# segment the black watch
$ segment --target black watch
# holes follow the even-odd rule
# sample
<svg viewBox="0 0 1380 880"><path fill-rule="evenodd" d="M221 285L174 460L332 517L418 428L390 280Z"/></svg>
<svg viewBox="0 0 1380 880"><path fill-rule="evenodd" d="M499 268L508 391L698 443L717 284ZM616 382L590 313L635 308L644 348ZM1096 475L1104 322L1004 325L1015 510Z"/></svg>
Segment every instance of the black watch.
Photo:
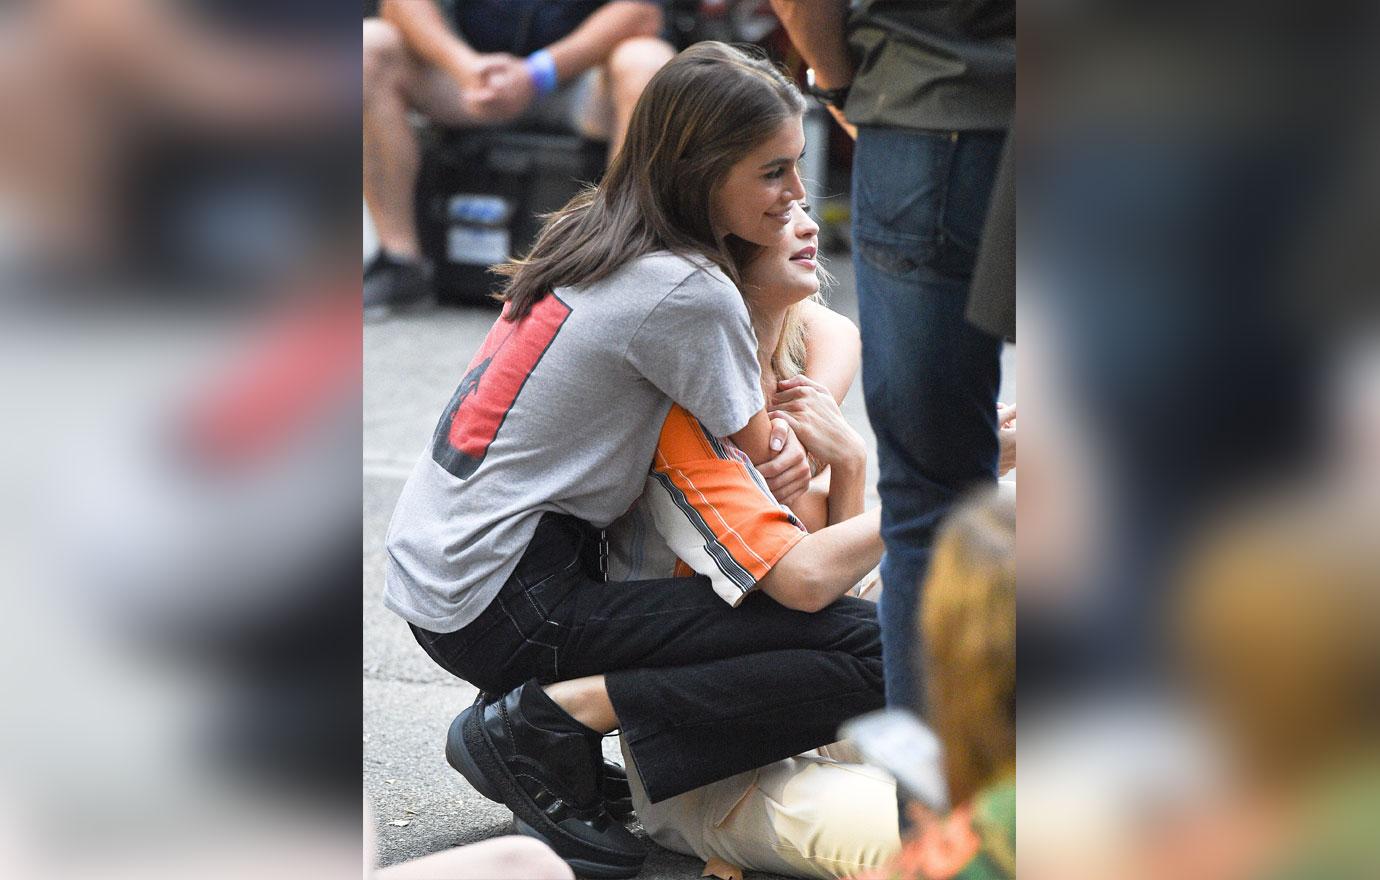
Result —
<svg viewBox="0 0 1380 880"><path fill-rule="evenodd" d="M824 89L816 86L814 72L811 68L806 70L806 91L825 105L832 106L841 110L845 103L851 86L847 85L832 89Z"/></svg>

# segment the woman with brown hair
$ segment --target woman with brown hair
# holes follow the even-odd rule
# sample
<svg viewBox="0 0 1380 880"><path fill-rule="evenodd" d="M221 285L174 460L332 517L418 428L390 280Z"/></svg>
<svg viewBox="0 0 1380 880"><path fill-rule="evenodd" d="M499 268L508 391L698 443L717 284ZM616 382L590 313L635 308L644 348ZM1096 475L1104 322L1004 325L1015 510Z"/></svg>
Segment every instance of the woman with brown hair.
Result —
<svg viewBox="0 0 1380 880"><path fill-rule="evenodd" d="M600 736L620 728L652 797L660 799L827 742L841 720L882 704L880 642L872 606L841 601L815 613L796 612L755 591L733 608L704 583L681 579L626 584L607 581L602 530L631 505L642 489L662 423L674 402L720 436L730 436L759 464L771 458L753 333L738 289L740 253L777 241L803 191L796 168L803 149L803 99L790 81L763 59L721 44L703 43L682 52L653 77L635 108L626 140L601 186L579 196L549 220L529 256L506 267L505 309L465 374L399 500L389 532L386 604L410 623L420 644L439 665L482 689L481 699L451 724L446 757L481 793L512 808L520 831L546 841L583 876L632 877L646 856L642 844L609 816L603 798Z"/></svg>

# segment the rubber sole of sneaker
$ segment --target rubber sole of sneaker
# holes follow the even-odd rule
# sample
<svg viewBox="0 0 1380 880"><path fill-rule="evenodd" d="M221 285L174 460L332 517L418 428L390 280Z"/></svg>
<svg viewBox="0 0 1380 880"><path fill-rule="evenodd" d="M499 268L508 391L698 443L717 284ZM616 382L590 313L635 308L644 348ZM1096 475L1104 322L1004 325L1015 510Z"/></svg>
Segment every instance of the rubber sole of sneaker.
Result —
<svg viewBox="0 0 1380 880"><path fill-rule="evenodd" d="M468 710L456 717L452 722L449 729L445 749L445 755L448 763L455 769L484 797L495 802L502 803L503 799L498 790L491 785L472 760L463 745L463 725L468 716Z"/></svg>
<svg viewBox="0 0 1380 880"><path fill-rule="evenodd" d="M573 837L560 829L531 799L506 769L483 728L483 705L474 705L462 712L451 724L452 733L458 726L460 734L452 749L453 736L448 736L447 759L481 794L506 805L514 812L515 822L520 831L547 844L581 876L600 878L630 878L636 876L645 860L645 853L636 856L605 849ZM493 797L484 791L496 792L501 797Z"/></svg>

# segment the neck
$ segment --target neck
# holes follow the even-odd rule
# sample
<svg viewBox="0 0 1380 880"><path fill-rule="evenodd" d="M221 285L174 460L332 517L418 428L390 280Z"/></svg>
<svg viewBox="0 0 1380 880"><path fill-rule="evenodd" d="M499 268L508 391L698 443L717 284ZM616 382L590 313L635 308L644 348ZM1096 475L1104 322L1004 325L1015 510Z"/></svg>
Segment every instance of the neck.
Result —
<svg viewBox="0 0 1380 880"><path fill-rule="evenodd" d="M786 309L765 308L753 308L751 312L754 331L758 341L758 356L765 380L770 375L772 356L779 343L784 325Z"/></svg>

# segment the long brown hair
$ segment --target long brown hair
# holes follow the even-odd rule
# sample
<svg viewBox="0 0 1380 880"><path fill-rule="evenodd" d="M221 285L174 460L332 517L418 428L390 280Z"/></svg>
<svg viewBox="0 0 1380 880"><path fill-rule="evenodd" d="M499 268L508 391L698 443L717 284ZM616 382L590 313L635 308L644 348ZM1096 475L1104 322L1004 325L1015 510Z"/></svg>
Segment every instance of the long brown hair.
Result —
<svg viewBox="0 0 1380 880"><path fill-rule="evenodd" d="M498 298L510 304L504 315L510 320L522 318L536 301L557 287L601 281L633 259L658 250L708 258L738 284L738 263L710 224L710 199L734 163L777 131L784 122L804 112L804 101L795 85L756 49L702 41L681 52L653 76L634 108L625 140L599 187L587 188L549 217L529 254L493 269L509 278Z"/></svg>
<svg viewBox="0 0 1380 880"><path fill-rule="evenodd" d="M1015 703L1016 655L1015 498L990 488L958 504L940 528L924 587L919 622L930 720L943 746L943 759L951 803L960 804L1007 773L1014 771L1016 756Z"/></svg>

